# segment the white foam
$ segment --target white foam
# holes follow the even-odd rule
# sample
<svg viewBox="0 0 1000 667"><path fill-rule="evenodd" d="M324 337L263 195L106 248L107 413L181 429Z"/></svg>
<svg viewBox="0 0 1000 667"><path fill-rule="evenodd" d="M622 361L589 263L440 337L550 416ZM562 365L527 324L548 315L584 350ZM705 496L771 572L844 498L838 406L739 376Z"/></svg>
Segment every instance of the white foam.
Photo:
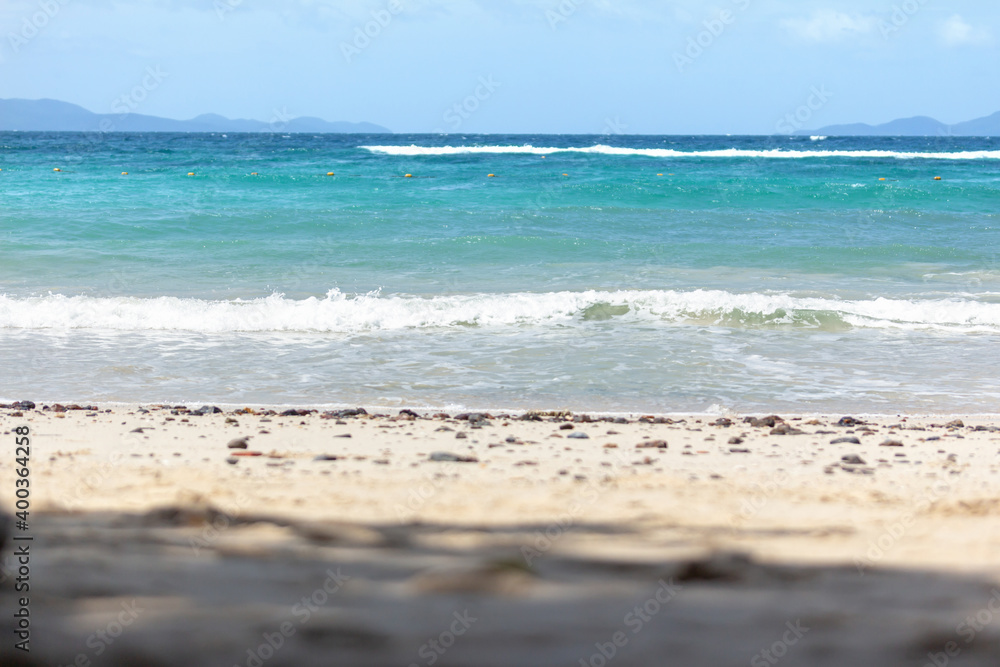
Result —
<svg viewBox="0 0 1000 667"><path fill-rule="evenodd" d="M217 301L171 297L145 298L124 297L104 298L56 295L22 298L0 295L0 329L84 329L125 331L358 333L410 329L571 325L586 326L601 320L672 325L693 324L732 327L788 326L812 328L845 327L912 329L935 329L953 332L1000 332L1000 304L971 298L842 300L834 298L803 298L781 293L736 293L718 290L641 290L484 294L425 297L410 295L383 296L376 293L348 296L334 289L324 297L293 300L277 294L261 299Z"/></svg>
<svg viewBox="0 0 1000 667"><path fill-rule="evenodd" d="M528 144L519 146L508 145L480 146L454 146L432 147L412 145L408 146L377 145L359 147L377 153L396 156L444 156L466 154L525 154L546 155L560 153L577 153L620 156L641 156L657 158L763 158L784 159L851 158L921 159L964 160L1000 159L1000 151L911 152L872 150L793 150L771 149L767 150L725 149L702 151L679 151L671 149L614 147L600 144L588 147L536 147Z"/></svg>

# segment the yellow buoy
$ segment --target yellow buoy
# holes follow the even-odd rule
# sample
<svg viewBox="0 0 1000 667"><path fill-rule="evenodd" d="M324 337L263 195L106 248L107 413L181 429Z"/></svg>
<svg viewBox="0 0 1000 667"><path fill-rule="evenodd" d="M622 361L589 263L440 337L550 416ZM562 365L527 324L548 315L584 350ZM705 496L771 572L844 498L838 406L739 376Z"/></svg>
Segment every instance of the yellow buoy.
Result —
<svg viewBox="0 0 1000 667"><path fill-rule="evenodd" d="M489 178L494 178L495 176L496 175L491 173L489 174L488 175Z"/></svg>
<svg viewBox="0 0 1000 667"><path fill-rule="evenodd" d="M407 173L404 177L407 178L411 178L413 177L412 174Z"/></svg>
<svg viewBox="0 0 1000 667"><path fill-rule="evenodd" d="M188 171L187 176L195 176L195 173L193 172L189 172Z"/></svg>
<svg viewBox="0 0 1000 667"><path fill-rule="evenodd" d="M943 179L941 178L943 177L938 176L934 177L935 182L936 181L939 181Z"/></svg>
<svg viewBox="0 0 1000 667"><path fill-rule="evenodd" d="M59 168L54 168L53 171L56 172L61 172L61 169Z"/></svg>
<svg viewBox="0 0 1000 667"><path fill-rule="evenodd" d="M663 175L662 173L658 173L657 175L658 177L662 177Z"/></svg>
<svg viewBox="0 0 1000 667"><path fill-rule="evenodd" d="M879 181L886 181L886 178L879 178Z"/></svg>
<svg viewBox="0 0 1000 667"><path fill-rule="evenodd" d="M561 175L565 176L568 176L568 173L564 173Z"/></svg>
<svg viewBox="0 0 1000 667"><path fill-rule="evenodd" d="M258 172L251 172L251 174L249 175L256 176L258 175Z"/></svg>
<svg viewBox="0 0 1000 667"><path fill-rule="evenodd" d="M121 172L121 175L128 175L128 172Z"/></svg>
<svg viewBox="0 0 1000 667"><path fill-rule="evenodd" d="M327 171L326 176L334 176L335 174L335 172L328 172Z"/></svg>

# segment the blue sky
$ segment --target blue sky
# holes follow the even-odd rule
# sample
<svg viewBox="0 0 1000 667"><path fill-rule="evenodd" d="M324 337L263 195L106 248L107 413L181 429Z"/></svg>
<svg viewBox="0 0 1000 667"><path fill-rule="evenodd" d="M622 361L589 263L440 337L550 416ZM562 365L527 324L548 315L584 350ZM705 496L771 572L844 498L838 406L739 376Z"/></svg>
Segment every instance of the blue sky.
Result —
<svg viewBox="0 0 1000 667"><path fill-rule="evenodd" d="M0 7L0 98L60 98L106 114L124 109L171 118L189 118L205 112L264 120L298 116L378 123L398 132L709 133L772 133L793 123L807 129L840 122L885 122L902 116L929 115L945 122L958 122L1000 111L1000 75L997 70L1000 11L994 0L893 0L870 2L819 0L659 0L2 0Z"/></svg>

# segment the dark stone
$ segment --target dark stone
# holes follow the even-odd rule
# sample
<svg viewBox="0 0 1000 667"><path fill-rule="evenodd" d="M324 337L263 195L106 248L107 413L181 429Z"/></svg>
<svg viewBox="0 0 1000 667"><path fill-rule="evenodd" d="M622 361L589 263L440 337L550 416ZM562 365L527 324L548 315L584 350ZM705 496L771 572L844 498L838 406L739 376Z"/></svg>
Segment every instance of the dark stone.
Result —
<svg viewBox="0 0 1000 667"><path fill-rule="evenodd" d="M892 439L887 439L880 444L881 447L902 447L905 445L900 441Z"/></svg>
<svg viewBox="0 0 1000 667"><path fill-rule="evenodd" d="M228 449L248 449L248 437L241 437L234 439L230 440L227 444Z"/></svg>
<svg viewBox="0 0 1000 667"><path fill-rule="evenodd" d="M198 409L190 412L190 414L195 415L199 415L218 414L223 412L219 407L205 405Z"/></svg>
<svg viewBox="0 0 1000 667"><path fill-rule="evenodd" d="M804 432L785 423L781 423L776 426L770 431L770 435L799 435Z"/></svg>
<svg viewBox="0 0 1000 667"><path fill-rule="evenodd" d="M576 423L590 423L594 421L589 415L583 414L573 415L572 421Z"/></svg>
<svg viewBox="0 0 1000 667"><path fill-rule="evenodd" d="M573 424L568 423L564 424L559 427L559 430L573 430L574 428Z"/></svg>
<svg viewBox="0 0 1000 667"><path fill-rule="evenodd" d="M865 465L866 461L859 456L855 454L849 454L851 455L846 455L841 458L841 461L846 464L853 465Z"/></svg>
<svg viewBox="0 0 1000 667"><path fill-rule="evenodd" d="M665 417L644 416L639 418L639 423L654 424L669 424L680 423L673 420Z"/></svg>
<svg viewBox="0 0 1000 667"><path fill-rule="evenodd" d="M734 436L729 439L728 444L733 445L738 445L743 443L744 439L743 438L738 436Z"/></svg>
<svg viewBox="0 0 1000 667"><path fill-rule="evenodd" d="M578 439L589 439L589 437L586 433L577 431L572 433L568 435L569 438Z"/></svg>
<svg viewBox="0 0 1000 667"><path fill-rule="evenodd" d="M456 416L455 419L458 420L474 422L485 422L488 420L494 418L489 413L463 413Z"/></svg>
<svg viewBox="0 0 1000 667"><path fill-rule="evenodd" d="M414 419L420 418L419 414L411 410L407 409L402 409L399 413L400 416L404 416L411 417Z"/></svg>
<svg viewBox="0 0 1000 667"><path fill-rule="evenodd" d="M668 445L667 441L663 440L651 440L639 443L635 448L646 449L667 449Z"/></svg>
<svg viewBox="0 0 1000 667"><path fill-rule="evenodd" d="M744 423L748 423L753 427L758 428L765 427L774 428L779 422L783 422L783 419L776 415L772 415L761 418L749 417L744 419Z"/></svg>
<svg viewBox="0 0 1000 667"><path fill-rule="evenodd" d="M341 457L335 455L321 454L314 457L313 461L335 461L340 459Z"/></svg>
<svg viewBox="0 0 1000 667"><path fill-rule="evenodd" d="M479 462L477 458L473 457L462 456L447 452L432 452L429 457L429 461L442 462L450 462L473 463Z"/></svg>
<svg viewBox="0 0 1000 667"><path fill-rule="evenodd" d="M290 409L280 413L280 416L307 416L312 413L316 412L316 410L296 409Z"/></svg>
<svg viewBox="0 0 1000 667"><path fill-rule="evenodd" d="M830 441L830 444L855 444L859 445L861 444L860 440L856 437L852 436L843 437L834 439Z"/></svg>
<svg viewBox="0 0 1000 667"><path fill-rule="evenodd" d="M843 427L849 427L861 425L865 425L865 422L849 416L845 416L838 421L836 425Z"/></svg>
<svg viewBox="0 0 1000 667"><path fill-rule="evenodd" d="M730 427L733 423L731 419L725 418L718 418L714 423L715 426L726 427Z"/></svg>
<svg viewBox="0 0 1000 667"><path fill-rule="evenodd" d="M675 575L675 580L681 583L707 581L722 581L735 582L745 580L755 567L750 558L744 554L723 552L714 554L703 559L690 561L681 565Z"/></svg>

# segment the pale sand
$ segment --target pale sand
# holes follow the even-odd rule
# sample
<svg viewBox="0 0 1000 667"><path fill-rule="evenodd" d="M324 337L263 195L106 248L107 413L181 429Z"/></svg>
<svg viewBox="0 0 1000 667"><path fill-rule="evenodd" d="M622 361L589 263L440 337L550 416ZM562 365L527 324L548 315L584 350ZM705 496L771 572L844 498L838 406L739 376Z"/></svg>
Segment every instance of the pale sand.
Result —
<svg viewBox="0 0 1000 667"><path fill-rule="evenodd" d="M575 423L495 418L481 428L451 419L323 418L220 414L198 416L117 407L110 413L0 412L6 458L0 462L0 506L12 510L14 425L32 428L32 662L14 663L9 630L15 606L5 582L0 623L2 664L220 665L602 665L602 649L615 665L770 665L857 665L1000 664L1000 432L990 431L1000 420L964 418L964 426L944 427L954 417L865 417L871 431L835 426L841 415L784 419L802 435L777 435L733 417L732 427L714 426L715 417L685 417L683 423ZM227 441L242 436L263 456L228 463ZM437 450L477 458L477 463L442 463L427 460ZM266 634L282 646L276 651L258 650ZM852 435L863 444L829 444L832 439ZM667 448L636 448L649 440L666 440ZM139 612L122 612L134 598ZM300 601L316 593L312 609ZM851 454L865 464L842 463ZM455 621L467 610L472 623ZM903 447L879 446L891 438Z"/></svg>

